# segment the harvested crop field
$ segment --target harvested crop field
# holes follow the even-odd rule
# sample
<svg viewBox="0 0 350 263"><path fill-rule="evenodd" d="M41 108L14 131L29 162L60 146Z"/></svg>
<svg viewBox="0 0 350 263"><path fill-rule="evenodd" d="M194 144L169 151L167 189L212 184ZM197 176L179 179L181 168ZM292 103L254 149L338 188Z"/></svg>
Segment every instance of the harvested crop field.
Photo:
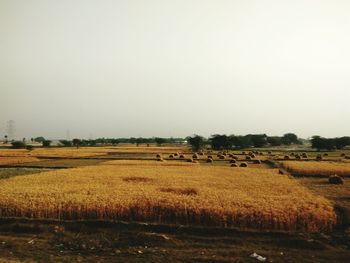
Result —
<svg viewBox="0 0 350 263"><path fill-rule="evenodd" d="M329 176L335 174L342 176L350 176L350 163L342 162L325 162L309 161L305 162L295 161L289 161L287 162L282 162L282 166L294 175L311 176Z"/></svg>
<svg viewBox="0 0 350 263"><path fill-rule="evenodd" d="M7 217L74 220L96 219L101 220L120 220L191 225L248 228L267 230L283 230L292 231L299 230L312 232L332 229L336 221L336 216L331 202L322 197L312 193L297 182L284 175L278 175L277 170L264 170L245 168L215 167L181 164L176 166L158 165L143 165L142 161L137 165L119 165L115 160L116 165L101 165L47 172L8 179L0 181L0 217Z"/></svg>

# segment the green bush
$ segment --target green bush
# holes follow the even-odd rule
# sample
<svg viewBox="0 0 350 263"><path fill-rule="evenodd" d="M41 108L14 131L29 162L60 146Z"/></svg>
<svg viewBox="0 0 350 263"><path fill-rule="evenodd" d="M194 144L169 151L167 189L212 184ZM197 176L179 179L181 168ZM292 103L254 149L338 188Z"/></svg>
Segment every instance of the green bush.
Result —
<svg viewBox="0 0 350 263"><path fill-rule="evenodd" d="M44 140L43 142L42 140L42 146L45 147L50 147L52 141L48 140Z"/></svg>

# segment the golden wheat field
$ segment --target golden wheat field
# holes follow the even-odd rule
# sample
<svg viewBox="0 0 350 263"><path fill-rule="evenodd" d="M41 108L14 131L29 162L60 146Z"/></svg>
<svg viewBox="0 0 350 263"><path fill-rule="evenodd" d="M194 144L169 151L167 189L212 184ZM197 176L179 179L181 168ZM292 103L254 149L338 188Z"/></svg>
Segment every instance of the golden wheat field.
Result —
<svg viewBox="0 0 350 263"><path fill-rule="evenodd" d="M330 230L336 222L336 215L330 202L324 198L312 193L295 181L284 175L278 175L277 170L264 170L244 168L214 167L181 163L177 164L155 163L146 165L140 160L135 166L130 161L126 163L115 161L108 164L47 172L8 179L0 181L0 217L9 217L78 220L92 219L105 220L118 220L210 226L250 228L267 230L310 231Z"/></svg>
<svg viewBox="0 0 350 263"><path fill-rule="evenodd" d="M0 157L0 165L4 165L15 164L24 163L37 162L41 160L35 157Z"/></svg>
<svg viewBox="0 0 350 263"><path fill-rule="evenodd" d="M292 161L282 162L283 167L287 169L290 172L295 175L314 176L328 176L336 174L342 176L350 176L350 163L342 162L325 162L310 161L306 162Z"/></svg>

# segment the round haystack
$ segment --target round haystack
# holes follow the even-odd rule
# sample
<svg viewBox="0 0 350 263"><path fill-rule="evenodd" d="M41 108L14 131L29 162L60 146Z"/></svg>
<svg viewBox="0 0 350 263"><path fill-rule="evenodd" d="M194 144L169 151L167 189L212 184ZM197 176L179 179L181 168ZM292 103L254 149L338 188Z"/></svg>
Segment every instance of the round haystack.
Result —
<svg viewBox="0 0 350 263"><path fill-rule="evenodd" d="M341 153L341 157L345 157L347 155L345 153Z"/></svg>
<svg viewBox="0 0 350 263"><path fill-rule="evenodd" d="M289 155L294 156L296 154L293 152Z"/></svg>
<svg viewBox="0 0 350 263"><path fill-rule="evenodd" d="M244 151L242 151L242 155L246 155L246 152Z"/></svg>
<svg viewBox="0 0 350 263"><path fill-rule="evenodd" d="M303 153L302 156L304 158L308 158L308 155L305 153Z"/></svg>
<svg viewBox="0 0 350 263"><path fill-rule="evenodd" d="M162 158L161 154L157 154L156 157L157 158Z"/></svg>
<svg viewBox="0 0 350 263"><path fill-rule="evenodd" d="M252 160L251 156L248 155L244 158L247 160Z"/></svg>
<svg viewBox="0 0 350 263"><path fill-rule="evenodd" d="M197 154L203 156L205 154L202 152L200 152Z"/></svg>
<svg viewBox="0 0 350 263"><path fill-rule="evenodd" d="M179 153L174 153L174 156L179 156Z"/></svg>
<svg viewBox="0 0 350 263"><path fill-rule="evenodd" d="M301 157L300 155L296 155L295 157L298 161L299 159L300 161Z"/></svg>
<svg viewBox="0 0 350 263"><path fill-rule="evenodd" d="M238 156L233 155L232 158L233 159L238 160Z"/></svg>
<svg viewBox="0 0 350 263"><path fill-rule="evenodd" d="M285 160L289 160L291 158L287 155L285 155L284 158Z"/></svg>
<svg viewBox="0 0 350 263"><path fill-rule="evenodd" d="M192 158L188 158L187 161L188 162L193 162L193 159Z"/></svg>
<svg viewBox="0 0 350 263"><path fill-rule="evenodd" d="M233 154L228 154L228 157L232 158L233 156Z"/></svg>
<svg viewBox="0 0 350 263"><path fill-rule="evenodd" d="M180 155L179 158L181 159L185 159L185 156L184 155Z"/></svg>
<svg viewBox="0 0 350 263"><path fill-rule="evenodd" d="M234 163L229 166L231 167L237 167L239 166L235 163Z"/></svg>
<svg viewBox="0 0 350 263"><path fill-rule="evenodd" d="M279 169L278 173L282 175L285 173L283 171Z"/></svg>
<svg viewBox="0 0 350 263"><path fill-rule="evenodd" d="M170 153L169 158L173 159L174 157L175 156L171 154Z"/></svg>
<svg viewBox="0 0 350 263"><path fill-rule="evenodd" d="M350 159L350 156L345 156L345 159Z"/></svg>
<svg viewBox="0 0 350 263"><path fill-rule="evenodd" d="M207 158L206 162L209 163L213 163L213 159L211 158Z"/></svg>
<svg viewBox="0 0 350 263"><path fill-rule="evenodd" d="M241 162L243 163L240 163L239 167L248 167L248 164L245 162Z"/></svg>
<svg viewBox="0 0 350 263"><path fill-rule="evenodd" d="M328 153L324 153L323 156L327 157L328 155L329 157Z"/></svg>
<svg viewBox="0 0 350 263"><path fill-rule="evenodd" d="M255 154L251 154L250 157L252 158L256 158L256 155Z"/></svg>
<svg viewBox="0 0 350 263"><path fill-rule="evenodd" d="M164 160L164 159L160 157L156 159L158 160L156 161L163 162Z"/></svg>
<svg viewBox="0 0 350 263"><path fill-rule="evenodd" d="M343 178L337 175L332 175L328 178L328 182L331 184L342 184L344 183Z"/></svg>
<svg viewBox="0 0 350 263"><path fill-rule="evenodd" d="M262 163L261 160L254 160L254 164L261 164Z"/></svg>
<svg viewBox="0 0 350 263"><path fill-rule="evenodd" d="M259 155L264 155L264 153L263 152L259 152Z"/></svg>
<svg viewBox="0 0 350 263"><path fill-rule="evenodd" d="M232 164L237 162L236 161L236 160L233 159L228 162Z"/></svg>
<svg viewBox="0 0 350 263"><path fill-rule="evenodd" d="M220 155L219 158L219 159L224 160L225 158L225 156L224 155Z"/></svg>
<svg viewBox="0 0 350 263"><path fill-rule="evenodd" d="M208 159L212 159L214 158L210 155L208 155L207 157Z"/></svg>
<svg viewBox="0 0 350 263"><path fill-rule="evenodd" d="M269 156L271 154L273 153L270 151L268 151Z"/></svg>
<svg viewBox="0 0 350 263"><path fill-rule="evenodd" d="M196 153L192 155L193 160L194 159L198 159L198 155Z"/></svg>
<svg viewBox="0 0 350 263"><path fill-rule="evenodd" d="M318 154L316 157L316 161L321 161L323 159L321 154Z"/></svg>

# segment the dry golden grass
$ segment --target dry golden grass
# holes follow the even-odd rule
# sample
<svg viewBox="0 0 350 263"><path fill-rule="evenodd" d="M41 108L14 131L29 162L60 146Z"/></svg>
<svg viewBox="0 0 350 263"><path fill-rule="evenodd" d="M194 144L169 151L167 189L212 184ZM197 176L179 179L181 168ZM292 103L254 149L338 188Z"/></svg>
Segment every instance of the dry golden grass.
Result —
<svg viewBox="0 0 350 263"><path fill-rule="evenodd" d="M33 157L0 157L0 165L7 165L14 164L25 163L36 162L41 161L37 158Z"/></svg>
<svg viewBox="0 0 350 263"><path fill-rule="evenodd" d="M314 176L329 176L335 174L342 176L350 176L350 164L343 162L331 162L325 161L321 162L313 161L308 161L304 162L300 161L290 161L286 162L282 162L283 167L287 169L290 172L295 175Z"/></svg>
<svg viewBox="0 0 350 263"><path fill-rule="evenodd" d="M117 165L109 164L62 170L12 178L0 181L0 217L9 217L62 219L81 220L88 219L111 220L121 220L192 225L231 227L292 231L297 230L312 231L330 230L336 222L336 216L331 203L326 199L311 192L292 179L282 175L278 175L276 170L203 166L195 165L168 166L164 165Z"/></svg>

